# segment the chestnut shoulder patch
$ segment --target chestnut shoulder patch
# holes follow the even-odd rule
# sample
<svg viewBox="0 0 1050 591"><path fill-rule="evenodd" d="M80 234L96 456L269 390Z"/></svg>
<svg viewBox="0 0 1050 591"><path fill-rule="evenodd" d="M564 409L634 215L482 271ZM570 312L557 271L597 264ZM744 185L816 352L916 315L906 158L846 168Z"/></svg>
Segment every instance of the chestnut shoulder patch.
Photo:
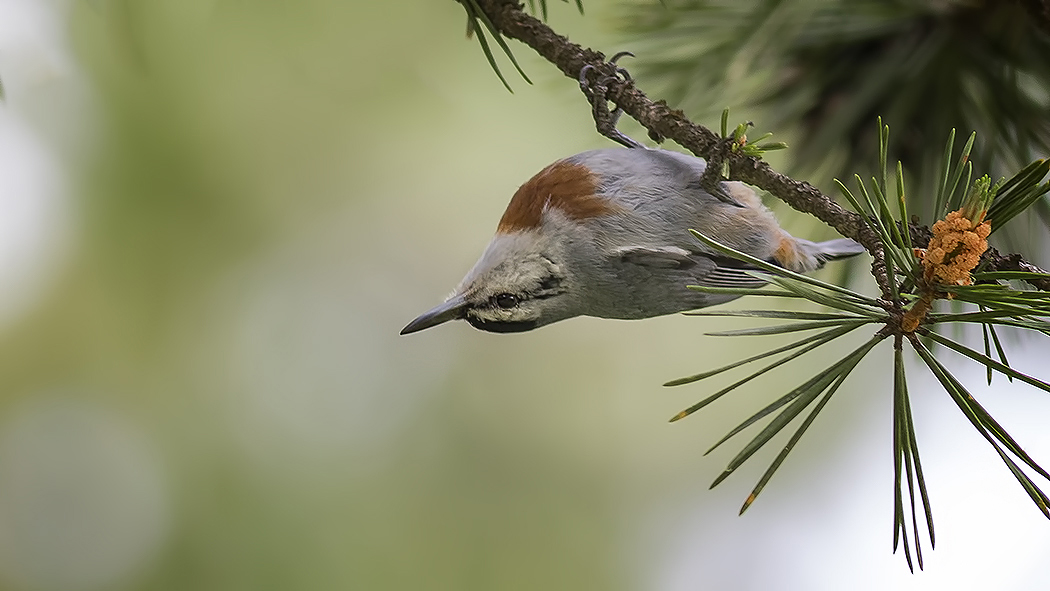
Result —
<svg viewBox="0 0 1050 591"><path fill-rule="evenodd" d="M534 228L540 225L545 208L557 209L571 218L579 220L613 213L617 208L596 194L597 183L593 173L585 166L558 161L542 170L521 186L513 196L498 225L497 232L506 233Z"/></svg>

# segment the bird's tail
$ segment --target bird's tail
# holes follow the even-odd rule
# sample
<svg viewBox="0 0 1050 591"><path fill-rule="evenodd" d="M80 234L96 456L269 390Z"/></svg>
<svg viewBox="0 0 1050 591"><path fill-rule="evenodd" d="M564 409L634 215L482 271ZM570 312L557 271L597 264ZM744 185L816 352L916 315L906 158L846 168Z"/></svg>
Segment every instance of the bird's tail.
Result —
<svg viewBox="0 0 1050 591"><path fill-rule="evenodd" d="M854 256L859 254L865 252L865 248L860 244L853 240L846 238L842 238L813 244L817 249L819 253L819 257L826 261L837 260Z"/></svg>
<svg viewBox="0 0 1050 591"><path fill-rule="evenodd" d="M781 247L774 256L778 263L793 271L800 272L812 271L823 267L826 262L852 257L865 251L864 247L851 239L843 238L817 243L802 239L793 238L789 240L782 241Z"/></svg>

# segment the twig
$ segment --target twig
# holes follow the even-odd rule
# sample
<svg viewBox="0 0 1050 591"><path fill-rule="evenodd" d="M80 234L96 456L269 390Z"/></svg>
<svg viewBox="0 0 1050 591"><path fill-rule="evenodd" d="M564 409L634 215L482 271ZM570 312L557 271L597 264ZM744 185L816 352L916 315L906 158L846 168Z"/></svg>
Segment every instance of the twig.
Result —
<svg viewBox="0 0 1050 591"><path fill-rule="evenodd" d="M616 78L616 68L607 62L602 53L581 46L558 34L541 21L524 12L517 0L477 0L478 4L500 32L527 45L574 81L579 79L581 70L586 66L592 67L597 75L612 79L608 83L607 98L646 128L652 134L671 139L696 155L710 160L723 152L723 140L714 132L689 120L681 111L670 108L664 101L653 101L633 83ZM742 181L767 191L798 211L812 215L835 229L842 235L860 242L874 257L872 273L886 298L891 292L885 270L885 257L878 235L856 214L845 209L814 186L774 171L765 161L738 152L723 155L729 166L730 178ZM995 270L1020 270L1044 272L1018 255L1002 256L989 249L988 267ZM913 235L916 244L925 244L921 236L930 234L927 228L917 228ZM1050 291L1050 281L1032 280L1031 284L1040 289Z"/></svg>
<svg viewBox="0 0 1050 591"><path fill-rule="evenodd" d="M1003 255L993 248L989 248L982 257L982 261L988 270L1003 271L1020 271L1047 275L1046 271L1026 261L1018 254ZM1027 279L1026 282L1041 290L1050 292L1050 279Z"/></svg>

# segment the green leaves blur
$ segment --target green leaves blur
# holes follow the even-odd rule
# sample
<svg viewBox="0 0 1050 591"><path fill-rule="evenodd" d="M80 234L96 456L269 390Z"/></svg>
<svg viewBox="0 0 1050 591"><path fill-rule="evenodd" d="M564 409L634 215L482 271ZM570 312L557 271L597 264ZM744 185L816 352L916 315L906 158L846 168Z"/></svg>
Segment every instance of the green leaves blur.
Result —
<svg viewBox="0 0 1050 591"><path fill-rule="evenodd" d="M547 0L528 0L529 11L537 15L537 4L539 7L540 13L542 20L546 21L548 18ZM584 14L584 9L582 0L574 0L576 6L580 14ZM567 3L569 0L561 0Z"/></svg>
<svg viewBox="0 0 1050 591"><path fill-rule="evenodd" d="M1040 182L1050 171L1050 159L1044 158L1031 163L995 190L993 200L986 217L992 221L992 233L1003 227L1008 221L1017 216L1037 202L1050 191L1050 180Z"/></svg>

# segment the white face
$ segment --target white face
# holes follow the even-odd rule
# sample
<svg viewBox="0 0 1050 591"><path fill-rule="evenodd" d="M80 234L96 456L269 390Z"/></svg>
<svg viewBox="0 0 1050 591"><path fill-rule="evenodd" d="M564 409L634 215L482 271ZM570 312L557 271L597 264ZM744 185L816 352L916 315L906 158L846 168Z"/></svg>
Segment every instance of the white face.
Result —
<svg viewBox="0 0 1050 591"><path fill-rule="evenodd" d="M401 334L410 334L451 320L464 319L477 329L492 332L523 332L584 313L574 274L579 269L570 269L568 265L573 245L547 238L539 232L525 231L496 235L475 265L445 302L418 317L402 330Z"/></svg>
<svg viewBox="0 0 1050 591"><path fill-rule="evenodd" d="M467 275L455 293L466 302L464 317L475 328L492 332L519 332L529 330L571 316L569 305L571 300L564 270L554 259L554 254L545 251L532 234L517 234L496 235L474 267Z"/></svg>

